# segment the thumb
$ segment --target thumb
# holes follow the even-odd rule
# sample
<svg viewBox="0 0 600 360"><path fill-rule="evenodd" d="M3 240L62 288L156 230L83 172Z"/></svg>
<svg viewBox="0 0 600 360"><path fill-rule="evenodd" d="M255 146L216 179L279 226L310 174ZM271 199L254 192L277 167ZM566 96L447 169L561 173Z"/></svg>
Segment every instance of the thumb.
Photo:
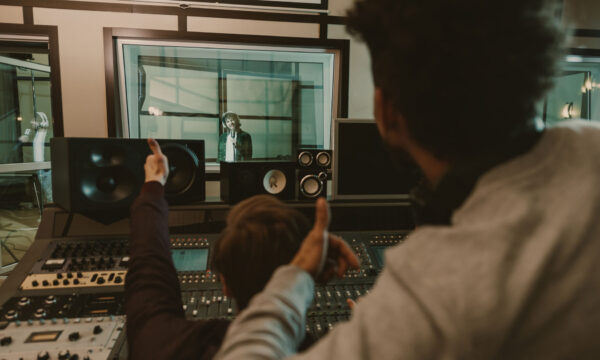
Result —
<svg viewBox="0 0 600 360"><path fill-rule="evenodd" d="M328 202L324 198L320 197L317 201L315 205L316 210L315 215L315 222L313 227L313 231L317 231L320 232L328 230L330 219L330 210Z"/></svg>

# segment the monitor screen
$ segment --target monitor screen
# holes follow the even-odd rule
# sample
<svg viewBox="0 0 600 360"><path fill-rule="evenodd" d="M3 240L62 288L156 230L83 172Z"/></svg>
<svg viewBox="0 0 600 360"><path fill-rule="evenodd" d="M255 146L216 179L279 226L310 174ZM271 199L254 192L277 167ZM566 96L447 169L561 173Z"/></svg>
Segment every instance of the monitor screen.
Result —
<svg viewBox="0 0 600 360"><path fill-rule="evenodd" d="M334 134L333 195L334 199L407 199L410 192L417 184L421 176L418 167L412 162L401 163L393 162L381 139L374 120L342 119L336 119Z"/></svg>
<svg viewBox="0 0 600 360"><path fill-rule="evenodd" d="M190 272L203 271L207 269L208 253L208 249L172 249L171 252L173 261L175 267L178 272Z"/></svg>

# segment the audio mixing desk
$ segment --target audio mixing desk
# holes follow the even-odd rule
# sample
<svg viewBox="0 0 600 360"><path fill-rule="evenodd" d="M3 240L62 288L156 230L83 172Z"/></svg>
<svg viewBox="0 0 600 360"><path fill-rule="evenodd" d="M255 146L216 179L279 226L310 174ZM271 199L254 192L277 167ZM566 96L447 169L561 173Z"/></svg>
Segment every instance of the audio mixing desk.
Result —
<svg viewBox="0 0 600 360"><path fill-rule="evenodd" d="M0 293L0 359L114 359L126 357L125 316L123 306L124 283L128 264L128 219L105 226L78 215L73 216L57 208L46 208L34 243L2 286ZM399 245L406 241L411 224L409 207L405 204L391 203L369 204L332 203L332 230L343 237L359 257L361 269L349 271L343 279L337 279L324 286L316 286L313 304L308 313L307 332L317 338L322 336L338 323L347 320L351 314L345 299L355 299L368 293L384 265L383 253L387 247ZM223 294L217 274L211 267L214 246L229 207L223 204L217 203L198 206L179 206L170 209L171 250L182 292L183 308L188 319L197 320L218 318L233 319L237 313L234 301ZM313 204L292 204L310 216L313 211ZM394 222L384 223L394 218L405 220L404 226L394 229ZM364 230L355 230L360 225Z"/></svg>

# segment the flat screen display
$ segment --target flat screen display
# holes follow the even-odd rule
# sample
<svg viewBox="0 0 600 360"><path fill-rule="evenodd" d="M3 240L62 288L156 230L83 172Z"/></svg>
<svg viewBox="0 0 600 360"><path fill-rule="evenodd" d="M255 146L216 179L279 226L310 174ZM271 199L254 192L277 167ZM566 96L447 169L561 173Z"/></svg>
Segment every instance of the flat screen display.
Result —
<svg viewBox="0 0 600 360"><path fill-rule="evenodd" d="M408 198L408 194L417 184L421 176L418 167L414 164L409 162L401 163L393 162L388 152L385 148L374 121L370 120L337 119L335 129L334 156L334 199L379 199Z"/></svg>
<svg viewBox="0 0 600 360"><path fill-rule="evenodd" d="M173 261L175 267L178 272L185 272L204 271L207 269L208 253L208 249L173 249L171 252Z"/></svg>
<svg viewBox="0 0 600 360"><path fill-rule="evenodd" d="M389 247L381 246L373 246L372 249L375 256L375 259L377 263L378 267L383 268L385 263L384 258L384 254L385 250Z"/></svg>

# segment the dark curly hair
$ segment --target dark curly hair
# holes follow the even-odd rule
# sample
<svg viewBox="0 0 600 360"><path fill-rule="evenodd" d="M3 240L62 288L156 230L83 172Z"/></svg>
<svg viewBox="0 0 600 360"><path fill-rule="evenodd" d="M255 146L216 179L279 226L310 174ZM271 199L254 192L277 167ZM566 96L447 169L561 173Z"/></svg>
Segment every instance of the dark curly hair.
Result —
<svg viewBox="0 0 600 360"><path fill-rule="evenodd" d="M535 104L551 86L562 37L553 18L556 8L547 0L358 0L348 14L348 30L365 41L370 51L375 85L381 88L386 98L394 103L396 110L406 119L411 137L440 159L453 161L501 144L509 140L512 134L533 120L535 113Z"/></svg>

